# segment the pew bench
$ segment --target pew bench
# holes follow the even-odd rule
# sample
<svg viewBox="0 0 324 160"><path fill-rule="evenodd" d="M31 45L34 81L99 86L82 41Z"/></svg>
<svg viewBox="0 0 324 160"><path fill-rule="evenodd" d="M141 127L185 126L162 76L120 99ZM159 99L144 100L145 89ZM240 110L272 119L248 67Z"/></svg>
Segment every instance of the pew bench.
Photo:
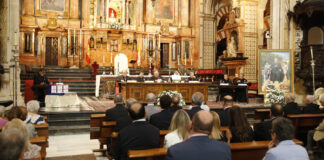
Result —
<svg viewBox="0 0 324 160"><path fill-rule="evenodd" d="M309 129L314 129L322 122L324 117L324 113L320 114L291 114L286 116L292 121L292 122L295 128L295 136L296 136L301 133L307 133Z"/></svg>
<svg viewBox="0 0 324 160"><path fill-rule="evenodd" d="M104 150L103 149L103 145L104 147L105 140L101 139L100 138L100 128L105 118L105 114L91 114L90 117L90 139L98 139L99 143L100 143L100 147L99 150L92 150L95 152Z"/></svg>
<svg viewBox="0 0 324 160"><path fill-rule="evenodd" d="M240 160L245 159L258 160L262 160L262 159L265 155L268 149L268 145L271 141L254 141L252 142L232 143L230 145L231 150L232 154L232 160ZM164 160L166 156L167 152L167 148L153 148L155 149L139 150L130 150L128 151L128 155L129 159L134 160L153 160L157 159L160 160ZM299 145L303 145L304 144L300 141L294 138L294 142Z"/></svg>
<svg viewBox="0 0 324 160"><path fill-rule="evenodd" d="M256 109L254 113L254 119L257 120L261 120L262 123L265 119L270 119L270 109Z"/></svg>
<svg viewBox="0 0 324 160"><path fill-rule="evenodd" d="M35 144L41 147L40 154L42 160L45 160L46 158L46 149L48 142L46 137L32 137L34 138L30 138L29 140L31 144Z"/></svg>

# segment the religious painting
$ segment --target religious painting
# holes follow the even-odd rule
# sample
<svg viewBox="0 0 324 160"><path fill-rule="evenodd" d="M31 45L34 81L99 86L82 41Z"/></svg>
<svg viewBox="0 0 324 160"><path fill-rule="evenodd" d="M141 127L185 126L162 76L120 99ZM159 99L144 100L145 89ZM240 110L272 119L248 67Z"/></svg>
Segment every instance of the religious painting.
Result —
<svg viewBox="0 0 324 160"><path fill-rule="evenodd" d="M177 53L176 50L177 52L176 47L177 47L175 42L173 42L172 45L172 61L176 61L177 59Z"/></svg>
<svg viewBox="0 0 324 160"><path fill-rule="evenodd" d="M64 9L65 5L65 0L41 0L41 10L48 10L53 11L64 12L65 8Z"/></svg>
<svg viewBox="0 0 324 160"><path fill-rule="evenodd" d="M294 86L294 62L292 52L289 50L260 50L258 54L258 71L259 93L264 95L267 91L275 89L279 89L287 93L289 93L293 92Z"/></svg>
<svg viewBox="0 0 324 160"><path fill-rule="evenodd" d="M174 17L174 0L157 0L155 3L155 15L156 17L154 18L165 19L173 19Z"/></svg>
<svg viewBox="0 0 324 160"><path fill-rule="evenodd" d="M94 47L94 38L92 37L90 37L90 48L93 49Z"/></svg>

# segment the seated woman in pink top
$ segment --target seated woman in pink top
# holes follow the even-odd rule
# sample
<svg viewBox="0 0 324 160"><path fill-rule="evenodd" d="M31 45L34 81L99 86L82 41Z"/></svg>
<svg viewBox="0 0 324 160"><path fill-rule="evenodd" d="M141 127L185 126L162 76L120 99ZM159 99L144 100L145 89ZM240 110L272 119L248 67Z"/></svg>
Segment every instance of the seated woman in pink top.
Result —
<svg viewBox="0 0 324 160"><path fill-rule="evenodd" d="M5 120L4 111L5 113L5 108L2 106L0 106L0 126L2 126L7 125L5 124L9 121L6 119Z"/></svg>

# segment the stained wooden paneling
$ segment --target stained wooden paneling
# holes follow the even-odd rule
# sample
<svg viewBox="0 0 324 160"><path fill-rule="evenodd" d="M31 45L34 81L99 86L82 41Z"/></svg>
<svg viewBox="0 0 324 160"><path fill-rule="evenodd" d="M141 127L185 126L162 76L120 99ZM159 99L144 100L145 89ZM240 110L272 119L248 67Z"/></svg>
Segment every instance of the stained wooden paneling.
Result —
<svg viewBox="0 0 324 160"><path fill-rule="evenodd" d="M58 65L58 38L56 37L46 37L46 42L45 63L47 65Z"/></svg>

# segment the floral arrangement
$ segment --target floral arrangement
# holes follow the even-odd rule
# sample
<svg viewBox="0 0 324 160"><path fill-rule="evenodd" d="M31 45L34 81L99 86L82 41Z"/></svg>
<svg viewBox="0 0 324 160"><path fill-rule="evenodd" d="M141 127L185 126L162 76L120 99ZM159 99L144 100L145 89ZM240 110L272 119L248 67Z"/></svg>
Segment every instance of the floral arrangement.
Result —
<svg viewBox="0 0 324 160"><path fill-rule="evenodd" d="M179 106L181 106L181 107L186 105L185 101L183 99L182 94L176 91L166 90L161 92L160 92L157 97L157 105L160 105L160 98L164 95L169 95L171 98L175 95L179 97L180 103L179 101Z"/></svg>
<svg viewBox="0 0 324 160"><path fill-rule="evenodd" d="M281 91L283 90L276 89L272 89L274 90L269 90L266 94L265 96L266 100L266 104L269 105L276 103L278 103L282 105L283 106L287 105L286 104L285 99L285 92Z"/></svg>
<svg viewBox="0 0 324 160"><path fill-rule="evenodd" d="M113 29L122 29L122 25L120 23L116 22L108 24L108 28Z"/></svg>

